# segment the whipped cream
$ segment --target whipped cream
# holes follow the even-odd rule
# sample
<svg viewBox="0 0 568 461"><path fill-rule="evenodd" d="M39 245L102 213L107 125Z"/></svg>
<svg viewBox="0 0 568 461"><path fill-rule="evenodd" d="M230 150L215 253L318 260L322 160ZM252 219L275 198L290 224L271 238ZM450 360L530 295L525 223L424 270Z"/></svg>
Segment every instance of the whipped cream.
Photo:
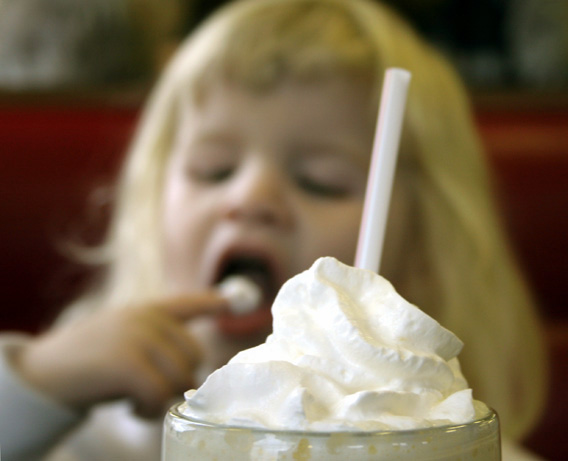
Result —
<svg viewBox="0 0 568 461"><path fill-rule="evenodd" d="M350 267L329 256L317 260L310 269L292 278L283 285L273 304L273 332L262 345L238 353L228 364L211 374L199 389L186 392L182 412L187 416L215 423L277 429L321 431L352 430L359 431L398 430L466 423L487 412L485 405L472 399L472 393L460 370L457 356L464 345L457 337L419 309L402 298L388 281L371 271Z"/></svg>
<svg viewBox="0 0 568 461"><path fill-rule="evenodd" d="M228 277L221 282L218 286L219 293L229 301L229 310L235 315L245 315L254 312L260 305L262 294L261 289L251 280L248 277L235 275Z"/></svg>

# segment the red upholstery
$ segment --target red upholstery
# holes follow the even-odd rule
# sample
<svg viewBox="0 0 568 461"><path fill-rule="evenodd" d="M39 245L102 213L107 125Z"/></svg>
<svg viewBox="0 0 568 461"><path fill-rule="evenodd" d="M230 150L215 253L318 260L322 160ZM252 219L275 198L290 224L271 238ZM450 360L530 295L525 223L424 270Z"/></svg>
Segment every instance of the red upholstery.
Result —
<svg viewBox="0 0 568 461"><path fill-rule="evenodd" d="M62 256L56 249L56 241L67 238L69 232L90 222L84 211L92 190L112 183L138 115L138 105L94 98L42 98L39 102L30 97L24 100L0 95L0 242L2 261L0 268L1 330L14 329L36 331L46 325L65 302L79 290L86 272ZM506 222L523 265L542 305L542 313L546 321L553 365L552 398L542 425L528 441L528 445L552 460L568 460L568 445L562 432L568 408L568 395L563 388L568 379L568 312L565 299L568 269L568 212L568 108L541 110L478 109L477 118L488 152L488 158L495 171L496 185ZM99 223L87 231L87 238L96 239L104 225L104 212Z"/></svg>
<svg viewBox="0 0 568 461"><path fill-rule="evenodd" d="M528 439L526 445L549 460L568 460L568 440L565 435L565 419L568 412L568 394L566 387L568 376L568 306L566 299L568 280L568 105L554 108L478 111L478 120L489 156L489 160L495 171L496 184L506 223L523 267L535 290L544 317L551 364L551 376L549 400L542 423Z"/></svg>
<svg viewBox="0 0 568 461"><path fill-rule="evenodd" d="M1 297L3 304L0 329L21 329L34 331L49 322L58 309L76 292L84 271L64 257L57 247L86 223L85 209L88 199L97 187L111 184L118 169L123 152L131 135L138 111L137 106L98 103L89 100L79 103L45 99L38 103L27 99L21 102L13 98L0 99L0 243L3 262L0 266ZM91 239L100 230L103 223L99 222L98 231L89 230Z"/></svg>
<svg viewBox="0 0 568 461"><path fill-rule="evenodd" d="M568 202L568 104L563 109L535 110L524 109L495 111L478 111L478 119L490 162L494 170L497 188L506 224L518 252L522 264L535 288L544 310L545 316L553 318L562 317L568 320L565 296L568 279L568 245L566 237L568 229L568 214L565 210Z"/></svg>

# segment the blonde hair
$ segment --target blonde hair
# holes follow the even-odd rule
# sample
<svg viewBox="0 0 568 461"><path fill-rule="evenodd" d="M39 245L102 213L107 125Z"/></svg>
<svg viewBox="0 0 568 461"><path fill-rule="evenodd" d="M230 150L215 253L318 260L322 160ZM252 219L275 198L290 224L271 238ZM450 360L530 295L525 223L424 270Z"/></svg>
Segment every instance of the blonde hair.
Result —
<svg viewBox="0 0 568 461"><path fill-rule="evenodd" d="M178 115L178 100L190 96L198 103L213 81L227 79L257 91L266 91L286 79L316 80L341 75L373 88L368 110L375 110L385 68L402 67L412 72L400 161L395 186L410 208L404 242L405 254L386 260L384 273L404 295L458 335L466 344L460 360L476 396L499 411L504 434L519 439L533 426L543 404L545 383L544 353L533 302L514 263L490 193L490 184L480 142L472 124L470 107L459 79L444 59L416 35L398 16L385 7L367 0L241 0L229 5L211 18L185 42L165 72L144 113L119 185L115 214L103 255L109 270L101 288L82 300L91 305L119 305L158 296L162 291L160 211L163 173Z"/></svg>

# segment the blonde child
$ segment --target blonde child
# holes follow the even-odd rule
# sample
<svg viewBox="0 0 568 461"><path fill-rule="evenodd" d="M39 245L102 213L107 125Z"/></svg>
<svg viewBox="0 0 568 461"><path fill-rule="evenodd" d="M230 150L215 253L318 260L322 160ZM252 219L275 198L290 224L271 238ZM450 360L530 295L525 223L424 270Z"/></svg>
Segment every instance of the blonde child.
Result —
<svg viewBox="0 0 568 461"><path fill-rule="evenodd" d="M36 339L5 337L0 378L9 384L2 388L1 402L10 401L11 412L2 411L0 436L5 460L41 458L52 450L49 459L158 459L161 418L165 407L239 350L262 341L271 328L269 306L280 284L325 254L352 264L354 255L382 77L387 66L404 67L413 75L386 239L383 273L403 295L457 334L466 343L460 362L477 398L498 409L505 437L518 441L533 427L543 402L544 358L534 305L511 257L489 190L489 180L463 88L449 65L389 9L367 0L246 0L235 2L212 17L181 46L150 99L120 179L114 219L105 245L89 257L105 264L108 272L99 285L70 307L61 325ZM214 285L233 272L249 274L264 291L261 310L239 318L227 313L227 302L214 291ZM131 415L135 413L158 419L149 423Z"/></svg>

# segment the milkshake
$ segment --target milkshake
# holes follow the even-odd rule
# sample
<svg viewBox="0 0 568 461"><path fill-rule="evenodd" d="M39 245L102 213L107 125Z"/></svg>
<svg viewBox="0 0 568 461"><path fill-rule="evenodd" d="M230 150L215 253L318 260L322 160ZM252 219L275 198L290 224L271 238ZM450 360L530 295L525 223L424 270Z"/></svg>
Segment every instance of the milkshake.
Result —
<svg viewBox="0 0 568 461"><path fill-rule="evenodd" d="M499 426L496 414L481 402L475 400L460 370L457 357L463 345L456 336L399 295L388 281L371 271L347 266L327 256L316 261L311 268L286 282L275 299L272 309L274 319L273 332L263 344L239 353L226 365L210 375L200 388L186 393L184 402L172 408L166 417L162 461L232 459L272 460L395 459L406 460L461 459L500 460Z"/></svg>

